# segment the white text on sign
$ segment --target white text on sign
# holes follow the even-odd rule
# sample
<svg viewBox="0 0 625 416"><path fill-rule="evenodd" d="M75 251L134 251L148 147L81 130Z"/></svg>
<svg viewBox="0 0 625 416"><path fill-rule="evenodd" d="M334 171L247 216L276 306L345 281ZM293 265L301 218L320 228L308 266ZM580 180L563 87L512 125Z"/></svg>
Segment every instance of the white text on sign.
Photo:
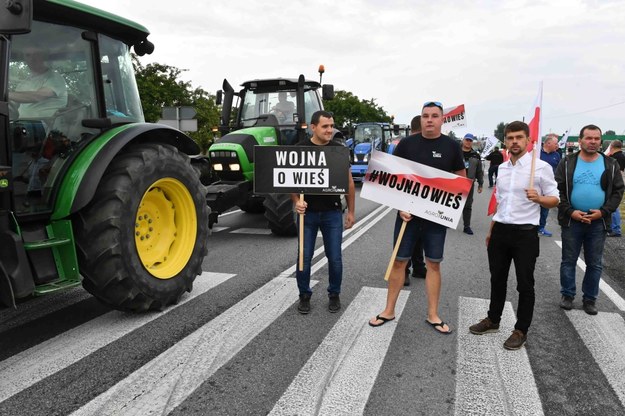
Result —
<svg viewBox="0 0 625 416"><path fill-rule="evenodd" d="M317 168L313 169L296 169L285 168L281 169L273 169L273 187L315 187L324 188L329 186L329 169L321 169Z"/></svg>

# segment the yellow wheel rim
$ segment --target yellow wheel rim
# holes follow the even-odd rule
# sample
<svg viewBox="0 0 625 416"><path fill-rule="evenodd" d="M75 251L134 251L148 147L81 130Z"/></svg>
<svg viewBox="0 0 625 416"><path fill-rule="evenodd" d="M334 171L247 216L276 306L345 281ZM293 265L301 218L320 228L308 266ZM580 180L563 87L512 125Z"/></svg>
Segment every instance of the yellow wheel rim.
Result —
<svg viewBox="0 0 625 416"><path fill-rule="evenodd" d="M147 271L157 278L162 279L168 279L174 277L184 269L188 262L194 249L197 231L197 216L193 199L187 188L179 180L172 178L163 178L154 183L144 194L137 211L135 222L135 242L139 258Z"/></svg>

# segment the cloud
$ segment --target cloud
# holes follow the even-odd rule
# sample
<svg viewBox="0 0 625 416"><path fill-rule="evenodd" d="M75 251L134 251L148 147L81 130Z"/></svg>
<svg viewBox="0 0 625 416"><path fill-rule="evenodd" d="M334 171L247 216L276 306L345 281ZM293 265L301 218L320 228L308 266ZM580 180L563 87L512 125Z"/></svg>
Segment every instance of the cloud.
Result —
<svg viewBox="0 0 625 416"><path fill-rule="evenodd" d="M333 83L336 89L348 90L361 98L373 98L400 122L407 122L418 112L423 101L437 99L450 106L463 103L467 106L468 129L475 134L491 134L499 122L522 118L533 103L540 81L544 81L543 132L559 132L591 122L620 133L625 131L624 104L575 115L574 114L625 101L624 66L621 56L625 30L625 8L621 1L575 0L537 1L522 0L433 2L401 0L288 1L259 2L248 0L221 2L91 0L84 0L88 4L103 8L145 25L153 33L150 37L156 46L155 54L141 59L143 63L158 62L184 69L184 79L209 91L217 91L225 77L235 86L251 78L274 77L296 77L301 73L316 80L318 64L325 64L324 82Z"/></svg>

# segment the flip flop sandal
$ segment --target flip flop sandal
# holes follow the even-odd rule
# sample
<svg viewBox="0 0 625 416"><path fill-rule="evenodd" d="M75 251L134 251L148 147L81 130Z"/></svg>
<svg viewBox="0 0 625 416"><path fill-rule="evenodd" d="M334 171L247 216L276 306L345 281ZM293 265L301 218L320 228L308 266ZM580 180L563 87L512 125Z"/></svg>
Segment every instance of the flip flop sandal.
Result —
<svg viewBox="0 0 625 416"><path fill-rule="evenodd" d="M379 315L377 315L376 318L376 320L382 321L382 322L378 324L374 324L370 322L369 321L369 325L373 327L377 327L381 326L390 321L392 321L396 318L395 317L391 318L386 318Z"/></svg>

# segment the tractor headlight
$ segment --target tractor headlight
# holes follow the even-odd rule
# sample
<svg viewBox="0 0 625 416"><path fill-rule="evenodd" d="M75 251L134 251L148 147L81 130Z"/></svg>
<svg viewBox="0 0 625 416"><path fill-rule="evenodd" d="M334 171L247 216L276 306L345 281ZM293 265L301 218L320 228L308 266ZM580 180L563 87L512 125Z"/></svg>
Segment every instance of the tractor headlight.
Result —
<svg viewBox="0 0 625 416"><path fill-rule="evenodd" d="M216 163L214 164L213 165L213 169L216 171L223 171L223 165L220 163Z"/></svg>
<svg viewBox="0 0 625 416"><path fill-rule="evenodd" d="M356 154L354 153L353 161L356 162L358 162L358 158Z"/></svg>
<svg viewBox="0 0 625 416"><path fill-rule="evenodd" d="M363 160L364 162L368 162L369 158L370 158L370 154L368 153L369 154L365 154Z"/></svg>
<svg viewBox="0 0 625 416"><path fill-rule="evenodd" d="M234 164L229 164L229 169L232 171L240 171L240 164L238 163L232 163Z"/></svg>

